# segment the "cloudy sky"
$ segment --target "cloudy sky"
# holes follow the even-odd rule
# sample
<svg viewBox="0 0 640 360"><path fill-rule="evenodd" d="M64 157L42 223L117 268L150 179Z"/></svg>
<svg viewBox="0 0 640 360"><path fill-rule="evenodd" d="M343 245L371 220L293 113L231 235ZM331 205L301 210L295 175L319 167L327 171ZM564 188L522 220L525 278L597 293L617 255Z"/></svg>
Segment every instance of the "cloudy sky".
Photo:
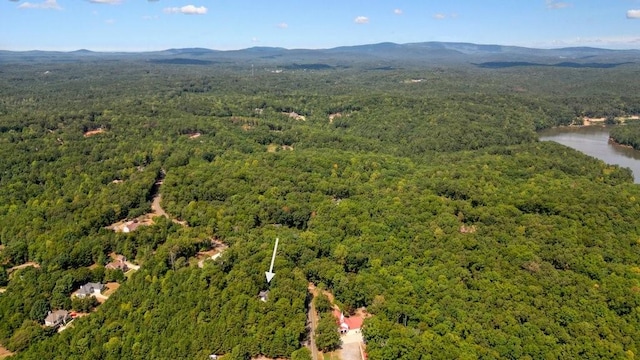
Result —
<svg viewBox="0 0 640 360"><path fill-rule="evenodd" d="M201 47L224 50L261 46L275 46L289 48L327 48L339 46L385 42L407 43L429 41L467 42L549 48L568 46L587 46L640 49L640 0L135 0L0 0L0 50L74 50L83 48L98 51L140 51L187 47Z"/></svg>

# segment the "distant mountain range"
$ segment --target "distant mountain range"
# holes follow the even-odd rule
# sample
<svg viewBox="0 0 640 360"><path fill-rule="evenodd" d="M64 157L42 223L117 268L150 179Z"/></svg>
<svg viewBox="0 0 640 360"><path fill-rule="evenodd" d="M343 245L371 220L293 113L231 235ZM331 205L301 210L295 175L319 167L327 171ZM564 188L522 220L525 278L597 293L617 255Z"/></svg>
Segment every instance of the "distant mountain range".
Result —
<svg viewBox="0 0 640 360"><path fill-rule="evenodd" d="M140 52L95 52L83 49L69 52L43 51L0 51L0 63L50 61L55 62L93 61L102 59L147 61L151 63L185 65L235 64L250 63L257 65L270 65L293 69L306 69L305 65L310 65L317 70L330 69L336 67L346 67L367 63L381 68L399 66L446 64L467 64L485 68L501 68L519 66L551 66L608 68L630 63L640 62L640 50L616 50L586 47L573 47L554 49L539 49L513 46L487 45L469 43L431 42L400 44L388 42L384 43L339 47L327 49L288 49L276 47L255 47L239 50L224 51L201 48L168 49L162 51Z"/></svg>

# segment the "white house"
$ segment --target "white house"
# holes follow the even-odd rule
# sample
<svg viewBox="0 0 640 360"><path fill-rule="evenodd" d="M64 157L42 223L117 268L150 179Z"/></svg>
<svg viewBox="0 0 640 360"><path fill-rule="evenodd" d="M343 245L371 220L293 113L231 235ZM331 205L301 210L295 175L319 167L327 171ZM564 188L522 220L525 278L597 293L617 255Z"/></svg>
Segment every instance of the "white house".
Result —
<svg viewBox="0 0 640 360"><path fill-rule="evenodd" d="M64 310L58 310L51 312L50 310L44 321L45 326L51 327L55 327L66 323L69 319L69 315L68 311Z"/></svg>
<svg viewBox="0 0 640 360"><path fill-rule="evenodd" d="M96 295L100 295L102 290L104 289L105 285L100 283L93 283L89 282L88 284L82 285L76 294L76 297L81 298L83 298Z"/></svg>

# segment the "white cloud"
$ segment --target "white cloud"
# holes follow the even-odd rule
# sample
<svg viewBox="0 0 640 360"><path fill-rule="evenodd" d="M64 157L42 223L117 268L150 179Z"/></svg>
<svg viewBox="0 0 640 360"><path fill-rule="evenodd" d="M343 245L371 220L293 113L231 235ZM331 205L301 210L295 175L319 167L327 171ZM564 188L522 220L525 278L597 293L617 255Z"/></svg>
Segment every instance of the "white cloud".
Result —
<svg viewBox="0 0 640 360"><path fill-rule="evenodd" d="M557 0L546 0L546 7L549 9L559 9L566 8L571 6L571 4L566 2L562 2Z"/></svg>
<svg viewBox="0 0 640 360"><path fill-rule="evenodd" d="M626 16L629 19L640 19L640 9L633 9L627 11Z"/></svg>
<svg viewBox="0 0 640 360"><path fill-rule="evenodd" d="M104 21L106 25L107 24L110 25L115 23L117 21L113 19L108 19Z"/></svg>
<svg viewBox="0 0 640 360"><path fill-rule="evenodd" d="M354 21L355 23L360 24L365 24L369 23L369 18L365 16L359 16L354 19Z"/></svg>
<svg viewBox="0 0 640 360"><path fill-rule="evenodd" d="M276 26L281 29L285 29L288 28L288 24L284 22L277 24Z"/></svg>
<svg viewBox="0 0 640 360"><path fill-rule="evenodd" d="M26 2L19 5L18 8L25 9L54 9L59 10L63 8L57 3L57 0L45 0L44 2L40 3L34 3Z"/></svg>
<svg viewBox="0 0 640 360"><path fill-rule="evenodd" d="M397 8L398 9L394 9L394 14L398 15L402 15L403 13L403 11L402 10Z"/></svg>
<svg viewBox="0 0 640 360"><path fill-rule="evenodd" d="M438 14L433 15L433 18L438 20L442 20L446 18L447 17L446 15L441 13L436 13Z"/></svg>
<svg viewBox="0 0 640 360"><path fill-rule="evenodd" d="M108 4L112 5L119 4L123 1L121 0L89 0L90 3L103 4Z"/></svg>
<svg viewBox="0 0 640 360"><path fill-rule="evenodd" d="M165 8L163 12L171 14L176 13L180 13L190 15L202 15L206 14L208 10L207 8L203 6L197 7L193 5L185 5L187 6Z"/></svg>

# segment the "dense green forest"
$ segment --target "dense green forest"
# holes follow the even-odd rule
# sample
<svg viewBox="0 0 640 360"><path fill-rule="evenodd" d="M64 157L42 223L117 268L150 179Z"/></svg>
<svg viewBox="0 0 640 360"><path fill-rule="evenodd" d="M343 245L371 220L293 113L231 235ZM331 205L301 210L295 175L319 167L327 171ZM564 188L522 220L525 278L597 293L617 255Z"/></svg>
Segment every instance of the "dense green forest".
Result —
<svg viewBox="0 0 640 360"><path fill-rule="evenodd" d="M640 150L640 123L635 122L622 126L618 126L611 129L610 134L610 138L619 144L629 146L636 150Z"/></svg>
<svg viewBox="0 0 640 360"><path fill-rule="evenodd" d="M629 170L607 164L560 145L537 140L536 130L569 124L584 116L624 116L640 114L640 84L626 81L639 71L635 63L611 69L532 67L487 69L466 65L414 65L375 71L365 65L314 70L256 71L224 64L190 65L156 63L136 59L100 61L4 63L0 77L0 288L0 343L20 359L206 359L209 354L228 354L225 359L302 356L301 343L307 340L308 282L329 289L347 312L365 306L371 315L362 327L370 359L602 359L633 358L640 353L640 192ZM122 285L107 301L60 333L39 325L48 310L76 308L69 295L86 281L119 281ZM131 233L115 233L106 226L148 213L158 190L166 212L186 226L161 217ZM141 269L124 277L103 268L113 251L141 264ZM209 249L212 238L229 246L220 258L197 267L196 252ZM273 281L265 282L275 237L280 239ZM630 127L620 128L614 138L638 138ZM259 301L258 292L270 289L269 301ZM9 271L12 267L29 262L40 265Z"/></svg>

